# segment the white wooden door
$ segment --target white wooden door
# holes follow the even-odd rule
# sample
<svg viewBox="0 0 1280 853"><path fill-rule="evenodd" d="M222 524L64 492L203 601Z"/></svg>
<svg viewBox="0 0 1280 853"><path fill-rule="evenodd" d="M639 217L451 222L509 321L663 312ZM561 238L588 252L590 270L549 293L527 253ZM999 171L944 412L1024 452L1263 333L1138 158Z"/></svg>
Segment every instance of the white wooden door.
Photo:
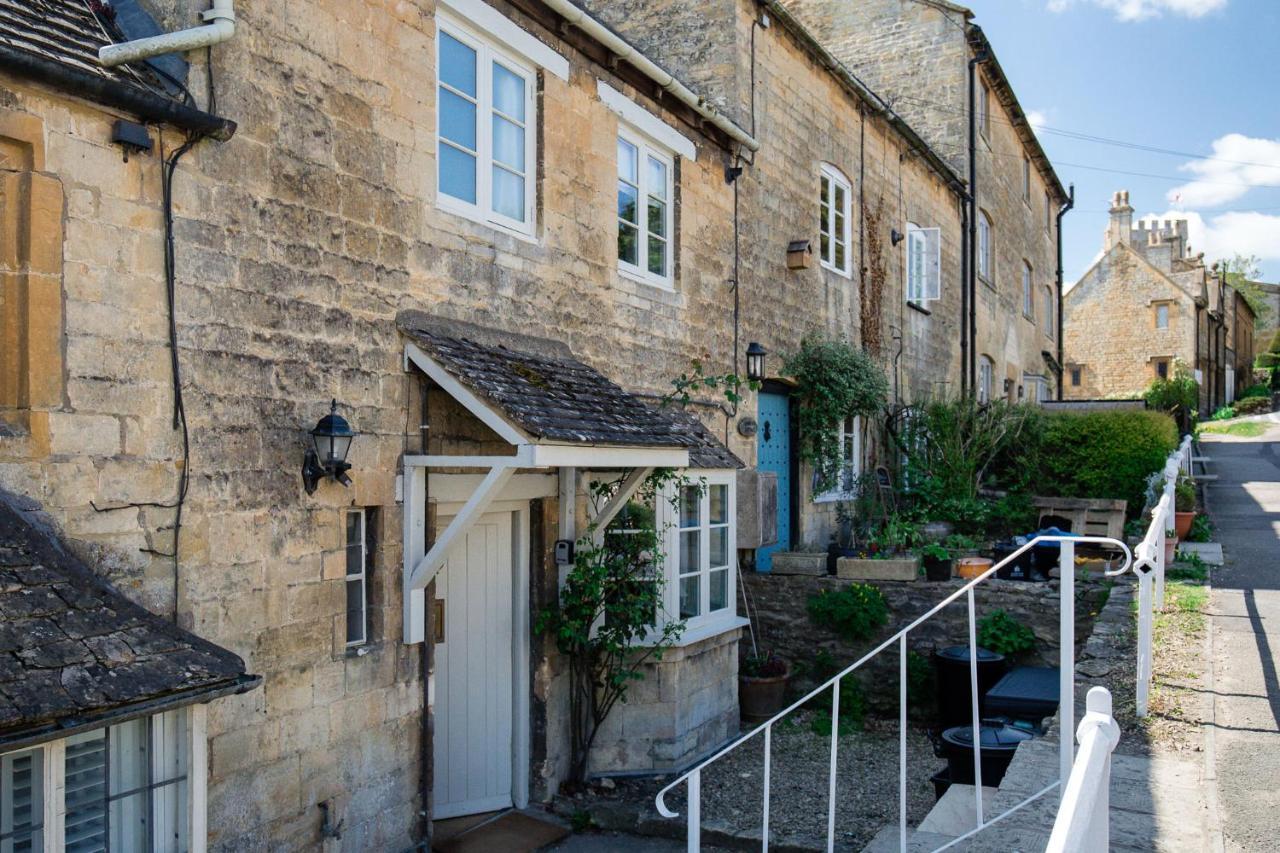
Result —
<svg viewBox="0 0 1280 853"><path fill-rule="evenodd" d="M440 819L507 808L513 803L513 514L496 513L483 516L450 554L437 579L436 598L444 600L444 642L435 646L433 818Z"/></svg>

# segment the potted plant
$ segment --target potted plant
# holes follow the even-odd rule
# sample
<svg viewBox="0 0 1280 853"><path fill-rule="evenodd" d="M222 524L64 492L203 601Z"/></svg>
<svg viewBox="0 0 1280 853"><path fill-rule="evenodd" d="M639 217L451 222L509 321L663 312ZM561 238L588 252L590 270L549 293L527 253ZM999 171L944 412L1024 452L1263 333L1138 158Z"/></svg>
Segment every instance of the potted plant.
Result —
<svg viewBox="0 0 1280 853"><path fill-rule="evenodd" d="M784 708L786 686L790 675L790 667L784 659L772 652L762 651L744 657L741 664L739 679L739 700L741 718L748 722L757 723L767 721Z"/></svg>
<svg viewBox="0 0 1280 853"><path fill-rule="evenodd" d="M855 535L854 531L855 517L853 508L847 501L841 501L835 504L837 528L828 546L828 574L836 575L839 558L856 556L857 552L854 547Z"/></svg>
<svg viewBox="0 0 1280 853"><path fill-rule="evenodd" d="M1175 528L1178 539L1185 539L1188 535L1196 515L1196 498L1194 485L1190 479L1181 475L1176 482L1174 494L1175 502Z"/></svg>
<svg viewBox="0 0 1280 853"><path fill-rule="evenodd" d="M1165 549L1165 565L1168 566L1172 564L1174 560L1179 539L1175 530L1166 530Z"/></svg>
<svg viewBox="0 0 1280 853"><path fill-rule="evenodd" d="M920 547L919 552L927 580L932 581L945 581L950 579L952 575L952 556L950 551L940 543L932 542Z"/></svg>
<svg viewBox="0 0 1280 853"><path fill-rule="evenodd" d="M910 552L920 543L918 528L913 522L899 516L890 516L884 523L879 531L865 540L855 551L854 555L840 557L837 561L837 576L843 579L864 580L895 580L912 581L917 578L919 567L919 558Z"/></svg>

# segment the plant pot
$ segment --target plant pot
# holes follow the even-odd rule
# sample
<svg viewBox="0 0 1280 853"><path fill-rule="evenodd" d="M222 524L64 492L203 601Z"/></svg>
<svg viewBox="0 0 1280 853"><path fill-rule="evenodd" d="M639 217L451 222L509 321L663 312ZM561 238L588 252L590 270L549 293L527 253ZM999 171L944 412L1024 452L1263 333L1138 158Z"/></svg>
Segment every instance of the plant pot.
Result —
<svg viewBox="0 0 1280 853"><path fill-rule="evenodd" d="M882 580L913 581L917 579L919 571L919 562L915 556L882 559L862 559L854 557L838 557L836 575L841 579L854 580Z"/></svg>
<svg viewBox="0 0 1280 853"><path fill-rule="evenodd" d="M739 675L739 693L740 715L743 720L750 723L762 723L776 715L785 705L785 693L791 670L781 675L758 677Z"/></svg>
<svg viewBox="0 0 1280 853"><path fill-rule="evenodd" d="M1167 537L1165 544L1165 563L1166 567L1172 564L1175 558L1176 550L1179 540L1177 537Z"/></svg>
<svg viewBox="0 0 1280 853"><path fill-rule="evenodd" d="M1191 527L1197 514L1195 511L1185 512L1175 511L1175 524L1174 528L1179 540L1186 539L1190 532Z"/></svg>
<svg viewBox="0 0 1280 853"><path fill-rule="evenodd" d="M962 557L956 560L956 572L961 579L973 579L983 574L991 568L993 562L990 558L980 557Z"/></svg>
<svg viewBox="0 0 1280 853"><path fill-rule="evenodd" d="M952 575L952 561L949 559L923 557L922 562L926 575L927 581L946 581L951 579Z"/></svg>

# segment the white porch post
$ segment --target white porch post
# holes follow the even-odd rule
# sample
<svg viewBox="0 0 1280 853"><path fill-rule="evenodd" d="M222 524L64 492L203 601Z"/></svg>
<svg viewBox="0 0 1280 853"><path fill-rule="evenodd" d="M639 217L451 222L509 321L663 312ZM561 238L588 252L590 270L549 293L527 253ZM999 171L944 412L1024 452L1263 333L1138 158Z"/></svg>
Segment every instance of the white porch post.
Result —
<svg viewBox="0 0 1280 853"><path fill-rule="evenodd" d="M425 638L425 588L414 588L410 582L413 568L418 565L425 553L426 495L426 467L406 465L404 469L402 510L403 514L403 634L406 645L423 642Z"/></svg>

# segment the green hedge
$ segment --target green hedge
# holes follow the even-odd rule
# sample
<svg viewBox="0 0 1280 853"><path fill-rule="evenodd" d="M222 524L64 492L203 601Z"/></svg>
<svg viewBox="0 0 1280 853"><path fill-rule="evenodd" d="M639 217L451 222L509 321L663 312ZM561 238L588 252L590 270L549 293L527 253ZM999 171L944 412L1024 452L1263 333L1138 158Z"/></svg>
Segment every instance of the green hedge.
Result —
<svg viewBox="0 0 1280 853"><path fill-rule="evenodd" d="M1038 449L1040 477L1033 487L1037 493L1049 496L1127 500L1130 515L1140 512L1145 502L1145 485L1149 476L1164 465L1169 454L1177 448L1179 440L1176 424L1168 414L1151 411L1099 411L1078 413L1053 413L1045 416Z"/></svg>

